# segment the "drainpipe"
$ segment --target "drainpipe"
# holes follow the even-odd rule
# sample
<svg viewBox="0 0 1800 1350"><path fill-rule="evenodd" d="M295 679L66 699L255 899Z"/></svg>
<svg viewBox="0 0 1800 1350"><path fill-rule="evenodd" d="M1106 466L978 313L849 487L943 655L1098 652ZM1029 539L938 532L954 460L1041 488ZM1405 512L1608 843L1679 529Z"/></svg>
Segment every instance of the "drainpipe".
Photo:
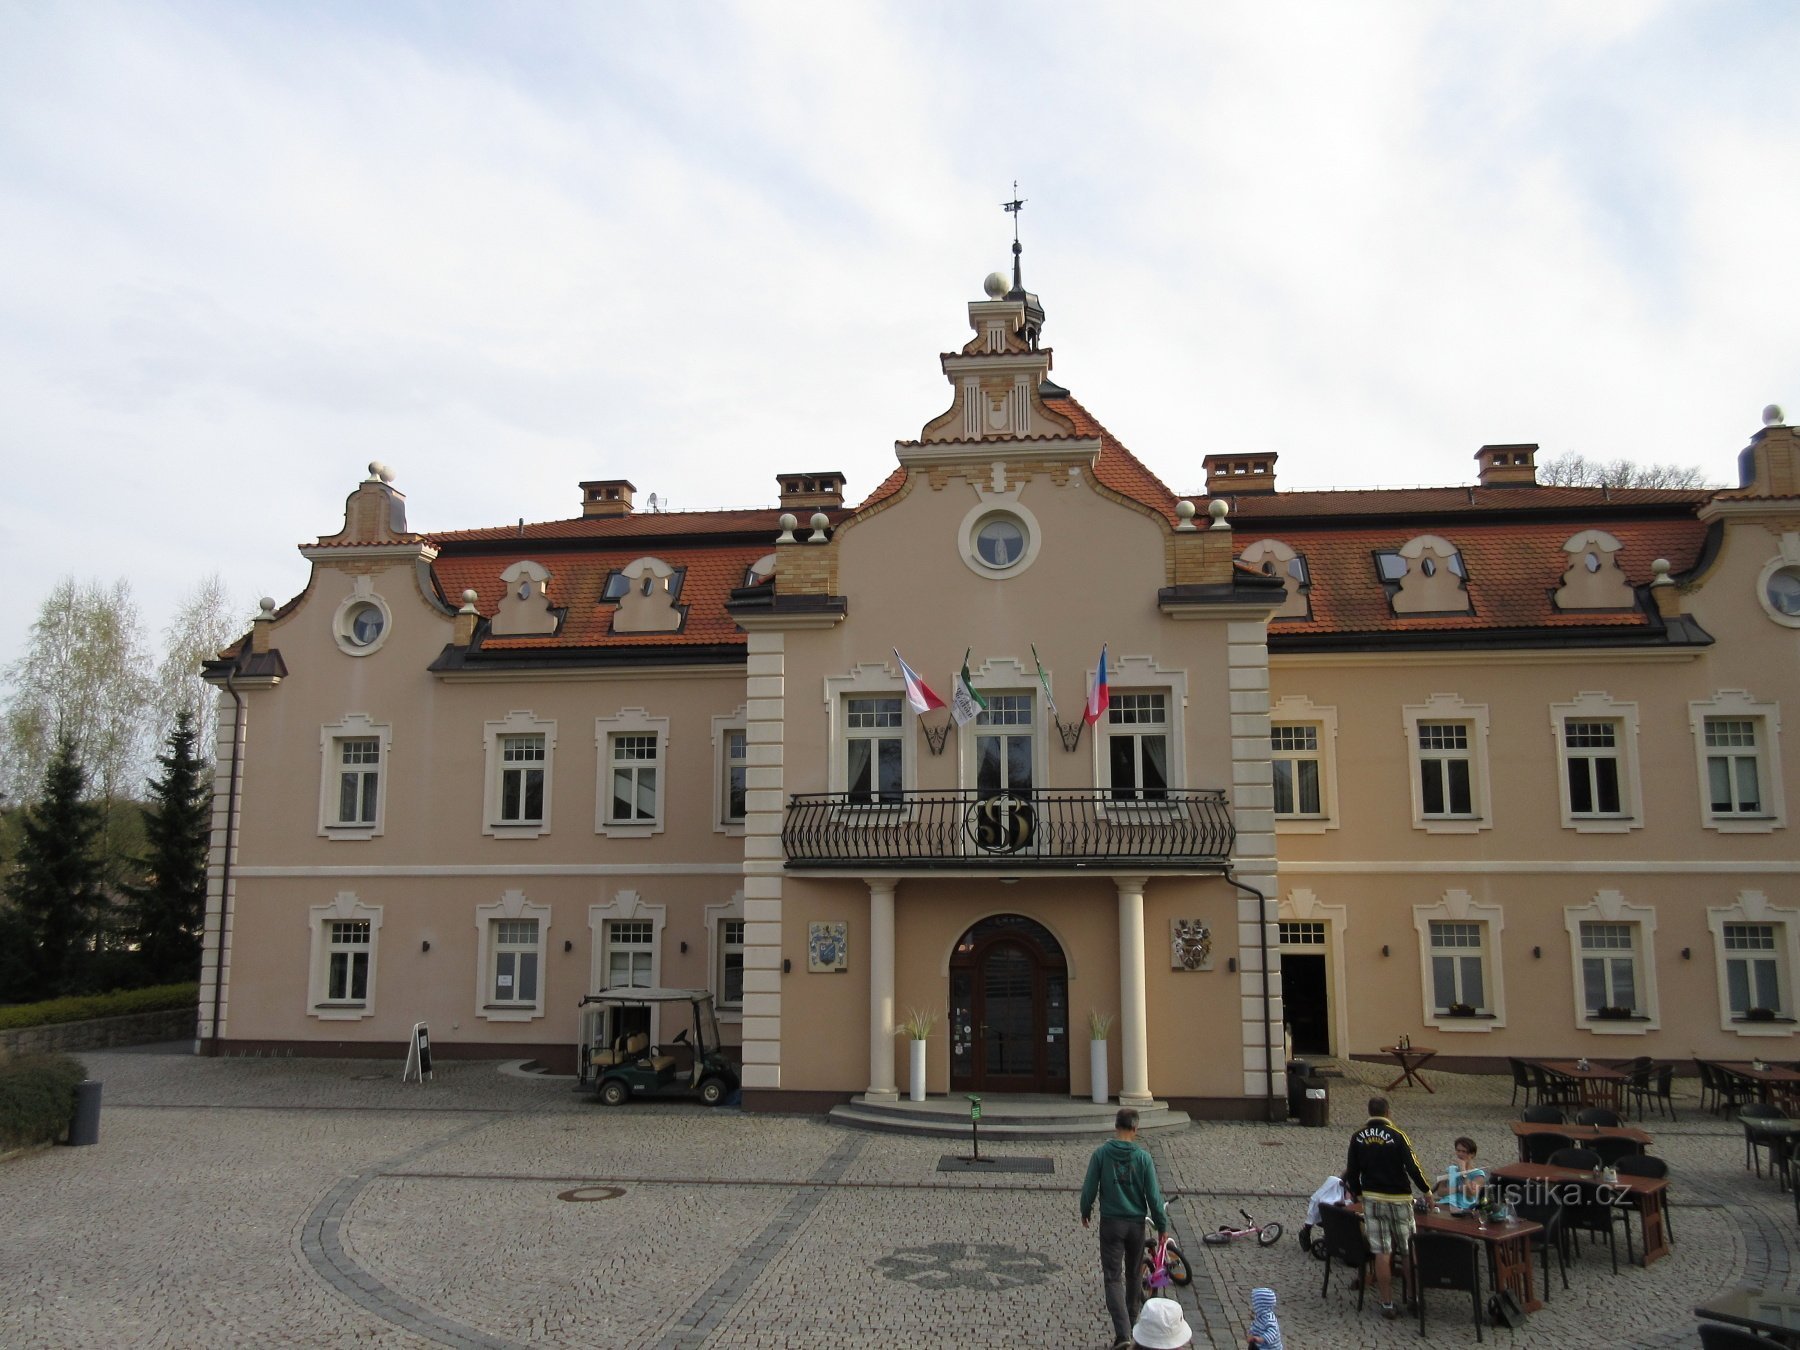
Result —
<svg viewBox="0 0 1800 1350"><path fill-rule="evenodd" d="M235 840L240 767L239 749L244 702L232 683L233 671L228 669L225 676L225 688L234 701L234 713L224 846L222 858L219 924L215 963L215 985L212 1022L211 1053L216 1058L220 1052L220 1022L222 1003L223 963L226 938L231 876L231 865Z"/></svg>
<svg viewBox="0 0 1800 1350"><path fill-rule="evenodd" d="M1272 1018L1272 1000L1269 965L1270 957L1266 922L1262 910L1268 899L1263 893L1240 880L1227 868L1223 874L1224 878L1240 890L1256 897L1259 903L1257 927L1261 953L1261 980L1262 1016L1265 1043L1264 1054L1267 1097L1265 1103L1266 1120L1271 1123L1278 1123L1286 1119L1285 1092L1277 1094L1273 1063ZM1281 1106L1277 1114L1278 1099Z"/></svg>

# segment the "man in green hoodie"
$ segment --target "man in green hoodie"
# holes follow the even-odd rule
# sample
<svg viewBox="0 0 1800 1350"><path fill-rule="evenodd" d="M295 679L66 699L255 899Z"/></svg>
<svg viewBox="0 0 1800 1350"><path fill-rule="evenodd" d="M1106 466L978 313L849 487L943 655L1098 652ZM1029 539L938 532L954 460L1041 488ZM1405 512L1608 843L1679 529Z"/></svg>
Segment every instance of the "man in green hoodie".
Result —
<svg viewBox="0 0 1800 1350"><path fill-rule="evenodd" d="M1113 1350L1131 1350L1133 1326L1141 1310L1143 1298L1139 1275L1145 1242L1144 1220L1148 1214L1160 1236L1168 1231L1168 1220L1153 1161L1146 1149L1136 1142L1139 1122L1138 1112L1127 1107L1116 1114L1114 1138L1101 1145L1091 1156L1081 1194L1081 1223L1088 1228L1097 1195L1100 1203L1100 1243L1105 1299L1114 1330Z"/></svg>

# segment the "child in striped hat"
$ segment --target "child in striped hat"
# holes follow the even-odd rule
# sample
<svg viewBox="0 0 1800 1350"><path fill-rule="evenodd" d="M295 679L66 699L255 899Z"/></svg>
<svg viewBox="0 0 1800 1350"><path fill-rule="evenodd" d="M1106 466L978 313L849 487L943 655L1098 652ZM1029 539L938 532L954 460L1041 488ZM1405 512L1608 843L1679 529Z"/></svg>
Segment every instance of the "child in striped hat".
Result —
<svg viewBox="0 0 1800 1350"><path fill-rule="evenodd" d="M1247 1338L1249 1346L1262 1350L1284 1350L1281 1333L1275 1312L1277 1299L1274 1291L1266 1286L1253 1289L1251 1297L1253 1318L1248 1330Z"/></svg>

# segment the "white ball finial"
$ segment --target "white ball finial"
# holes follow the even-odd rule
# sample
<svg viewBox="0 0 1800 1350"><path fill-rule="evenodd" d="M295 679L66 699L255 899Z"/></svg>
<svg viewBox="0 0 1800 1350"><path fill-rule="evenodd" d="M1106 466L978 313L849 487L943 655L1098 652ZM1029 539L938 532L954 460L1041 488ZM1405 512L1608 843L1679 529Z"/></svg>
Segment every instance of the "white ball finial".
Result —
<svg viewBox="0 0 1800 1350"><path fill-rule="evenodd" d="M1770 427L1784 425L1784 412L1779 404L1769 404L1762 410L1762 421L1764 426Z"/></svg>
<svg viewBox="0 0 1800 1350"><path fill-rule="evenodd" d="M478 597L475 589L471 588L463 590L462 597L464 611L474 611Z"/></svg>
<svg viewBox="0 0 1800 1350"><path fill-rule="evenodd" d="M1209 529L1230 529L1225 517L1229 514L1229 504L1223 500L1215 498L1209 504L1207 510L1212 522Z"/></svg>
<svg viewBox="0 0 1800 1350"><path fill-rule="evenodd" d="M381 464L378 468L378 475L381 481L385 484L391 485L394 479L394 472L392 468L385 464Z"/></svg>
<svg viewBox="0 0 1800 1350"><path fill-rule="evenodd" d="M1673 585L1670 577L1671 563L1665 558L1656 558L1651 564L1651 570L1653 574L1653 586Z"/></svg>
<svg viewBox="0 0 1800 1350"><path fill-rule="evenodd" d="M991 300L998 300L1004 297L1010 289L1010 281L1004 273L997 271L989 273L983 284L984 291Z"/></svg>
<svg viewBox="0 0 1800 1350"><path fill-rule="evenodd" d="M1191 531L1196 528L1193 522L1196 511L1194 503L1189 500L1184 499L1176 501L1175 512L1178 519L1177 530Z"/></svg>
<svg viewBox="0 0 1800 1350"><path fill-rule="evenodd" d="M792 543L796 542L794 531L798 524L798 519L794 514L783 512L778 519L778 524L781 532L777 539L776 543Z"/></svg>
<svg viewBox="0 0 1800 1350"><path fill-rule="evenodd" d="M272 597L264 596L258 601L261 619L271 619L275 616L276 602Z"/></svg>
<svg viewBox="0 0 1800 1350"><path fill-rule="evenodd" d="M370 481L374 481L379 480L381 473L382 466L379 461L370 461L368 464L368 476Z"/></svg>

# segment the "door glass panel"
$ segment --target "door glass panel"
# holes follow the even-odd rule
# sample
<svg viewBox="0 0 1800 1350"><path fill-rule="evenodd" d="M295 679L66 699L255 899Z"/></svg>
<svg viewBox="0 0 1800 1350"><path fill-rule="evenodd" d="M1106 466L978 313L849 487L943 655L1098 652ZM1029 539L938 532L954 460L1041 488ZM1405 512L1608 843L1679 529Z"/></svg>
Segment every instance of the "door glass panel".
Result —
<svg viewBox="0 0 1800 1350"><path fill-rule="evenodd" d="M968 1086L972 1081L974 1070L974 1037L972 993L972 971L952 971L950 979L950 1010L951 1075L954 1086Z"/></svg>
<svg viewBox="0 0 1800 1350"><path fill-rule="evenodd" d="M1069 1049L1070 1039L1068 1021L1067 975L1065 971L1051 971L1047 973L1046 1073L1052 1082L1066 1084L1069 1074Z"/></svg>
<svg viewBox="0 0 1800 1350"><path fill-rule="evenodd" d="M986 1073L991 1076L1025 1076L1033 1074L1035 1061L1033 964L1022 950L1008 945L991 950L983 964L983 1021L981 1030Z"/></svg>
<svg viewBox="0 0 1800 1350"><path fill-rule="evenodd" d="M1001 738L994 736L977 736L977 789L985 795L1000 790L1003 785L1001 775Z"/></svg>
<svg viewBox="0 0 1800 1350"><path fill-rule="evenodd" d="M1032 762L1032 746L1030 738L1025 736L1010 736L1006 740L1008 786L1015 792L1029 793L1033 785Z"/></svg>

